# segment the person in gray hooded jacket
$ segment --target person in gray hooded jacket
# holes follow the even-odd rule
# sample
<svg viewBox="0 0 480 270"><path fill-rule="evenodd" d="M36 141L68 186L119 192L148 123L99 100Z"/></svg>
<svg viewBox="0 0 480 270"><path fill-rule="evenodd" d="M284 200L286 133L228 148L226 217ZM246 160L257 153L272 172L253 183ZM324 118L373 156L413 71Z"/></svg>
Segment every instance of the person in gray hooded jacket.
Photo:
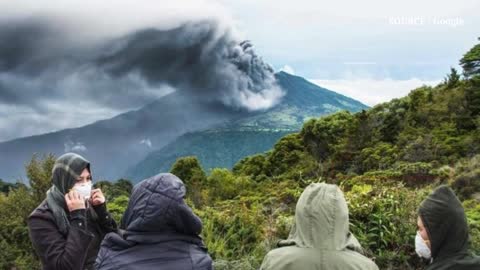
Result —
<svg viewBox="0 0 480 270"><path fill-rule="evenodd" d="M361 245L350 231L349 226L349 217L347 204L342 191L335 185L323 183L313 183L306 188L298 200L295 211L295 222L290 232L288 239L280 241L277 248L272 250L265 256L260 270L374 270L378 270L377 265L371 260L363 255Z"/></svg>
<svg viewBox="0 0 480 270"><path fill-rule="evenodd" d="M154 270L208 270L212 269L212 261L200 236L202 225L201 221L185 203L184 198L186 191L184 184L179 178L172 174L167 173L154 176L135 185L127 208L122 219L120 234L110 233L105 237L95 264L98 270L127 270L131 269Z"/></svg>

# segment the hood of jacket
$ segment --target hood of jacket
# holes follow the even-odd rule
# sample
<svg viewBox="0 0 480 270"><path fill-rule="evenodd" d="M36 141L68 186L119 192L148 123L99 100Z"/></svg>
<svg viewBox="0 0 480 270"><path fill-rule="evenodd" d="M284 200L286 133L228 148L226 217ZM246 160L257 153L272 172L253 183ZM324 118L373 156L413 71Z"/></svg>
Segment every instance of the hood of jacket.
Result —
<svg viewBox="0 0 480 270"><path fill-rule="evenodd" d="M438 257L447 257L458 253L467 252L468 248L469 238L468 227L465 213L462 204L451 189L446 186L440 186L421 203L419 210L419 214L423 222L428 234L430 240L432 257L434 260Z"/></svg>
<svg viewBox="0 0 480 270"><path fill-rule="evenodd" d="M135 232L152 232L156 233L169 232L174 232L187 235L200 235L202 228L202 224L200 218L194 214L192 210L184 201L186 190L182 181L174 175L169 173L162 173L142 181L134 186L127 208L122 219L121 228L125 230L127 235L135 234Z"/></svg>
<svg viewBox="0 0 480 270"><path fill-rule="evenodd" d="M308 186L301 195L297 203L295 213L295 223L287 240L280 241L279 246L295 245L301 247L331 250L344 250L348 248L356 251L361 252L361 247L357 240L349 231L349 216L347 204L342 191L337 186L323 183L315 183Z"/></svg>

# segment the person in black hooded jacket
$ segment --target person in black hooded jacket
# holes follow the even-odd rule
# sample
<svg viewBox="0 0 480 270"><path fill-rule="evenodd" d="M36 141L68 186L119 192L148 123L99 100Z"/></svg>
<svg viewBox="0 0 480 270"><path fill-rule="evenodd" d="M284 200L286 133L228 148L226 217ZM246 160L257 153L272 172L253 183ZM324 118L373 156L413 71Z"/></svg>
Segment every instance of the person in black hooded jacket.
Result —
<svg viewBox="0 0 480 270"><path fill-rule="evenodd" d="M156 175L137 184L133 189L128 206L122 218L120 234L111 233L106 236L102 243L95 265L98 270L127 270L131 269L154 270L212 270L212 261L199 235L202 229L201 221L184 202L186 191L184 184L179 178L172 174L167 173Z"/></svg>
<svg viewBox="0 0 480 270"><path fill-rule="evenodd" d="M41 261L43 270L92 270L102 240L106 233L118 230L116 224L107 211L105 204L105 197L100 189L91 189L91 176L90 163L78 154L68 153L58 158L54 165L52 173L52 187L48 190L46 198L31 214L28 219L28 225L30 237L35 250Z"/></svg>
<svg viewBox="0 0 480 270"><path fill-rule="evenodd" d="M417 254L430 262L426 270L469 270L480 269L480 258L472 254L469 250L469 235L467 222L465 213L461 203L452 190L446 186L440 186L421 203L418 213L418 230L415 243Z"/></svg>

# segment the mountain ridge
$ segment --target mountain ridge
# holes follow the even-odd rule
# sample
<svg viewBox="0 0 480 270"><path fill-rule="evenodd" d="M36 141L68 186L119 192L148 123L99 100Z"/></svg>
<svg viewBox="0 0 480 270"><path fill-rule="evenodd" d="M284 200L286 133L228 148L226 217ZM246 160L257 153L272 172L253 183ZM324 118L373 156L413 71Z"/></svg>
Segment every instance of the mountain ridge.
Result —
<svg viewBox="0 0 480 270"><path fill-rule="evenodd" d="M283 102L261 114L250 116L205 130L184 134L162 148L150 152L143 160L127 170L125 175L136 182L162 171L169 171L172 164L179 158L185 156L197 156L207 172L216 167L231 169L234 164L244 157L264 152L272 148L276 141L290 133L297 132L308 119L336 112L340 110L350 108L353 113L369 107L360 102L314 84L298 76L294 76L284 72L276 73L277 81L287 92ZM329 100L319 104L319 100ZM333 99L340 99L340 101L332 100Z"/></svg>
<svg viewBox="0 0 480 270"><path fill-rule="evenodd" d="M108 119L100 120L82 127L70 128L54 132L26 137L0 143L0 163L2 167L0 178L14 181L25 177L23 165L31 159L33 153L51 153L58 155L69 151L73 151L83 155L91 162L97 178L114 180L123 177L124 172L147 157L150 152L161 149L182 135L198 131L221 127L226 128L233 127L236 131L240 125L246 129L260 130L265 128L270 129L285 129L290 130L297 129L310 117L319 116L320 112L327 113L346 108L345 104L350 104L358 109L369 108L366 105L332 91L317 86L300 77L281 72L276 74L278 82L282 88L287 90L284 98L281 103L265 111L250 112L243 110L234 110L218 102L206 101L191 98L186 94L179 91L173 92L138 109L123 113ZM322 89L321 94L306 89ZM340 99L343 104L335 99Z"/></svg>

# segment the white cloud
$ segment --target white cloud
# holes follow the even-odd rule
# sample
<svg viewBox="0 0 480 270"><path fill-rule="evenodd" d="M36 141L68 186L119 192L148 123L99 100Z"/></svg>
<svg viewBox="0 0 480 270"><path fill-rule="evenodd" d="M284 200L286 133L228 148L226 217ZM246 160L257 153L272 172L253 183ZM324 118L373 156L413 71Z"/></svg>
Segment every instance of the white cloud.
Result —
<svg viewBox="0 0 480 270"><path fill-rule="evenodd" d="M67 128L74 128L89 124L101 119L108 119L123 112L123 111L106 107L96 103L91 100L83 99L81 102L76 100L67 100L63 101L53 100L49 101L43 100L39 102L39 108L33 108L29 106L10 104L4 104L0 103L0 130L3 130L0 134L0 142L10 140L16 138L57 131Z"/></svg>
<svg viewBox="0 0 480 270"><path fill-rule="evenodd" d="M441 80L422 80L417 78L413 78L406 80L395 80L390 78L382 79L343 79L337 80L315 79L310 79L310 81L320 86L331 90L360 101L370 106L373 106L380 103L390 101L391 99L398 98L408 95L410 91L423 85L428 85L432 86L438 84Z"/></svg>
<svg viewBox="0 0 480 270"><path fill-rule="evenodd" d="M322 24L326 27L335 26L342 26L353 20L363 19L372 20L379 20L387 24L389 23L389 18L407 17L442 18L474 16L478 14L475 9L479 6L478 0L460 0L456 3L450 2L441 2L433 0L418 1L414 0L397 1L397 2L378 0L367 0L363 1L343 0L324 2L320 2L316 0L279 1L275 0L245 0L241 1L235 0L222 0L221 2L233 9L237 16L243 15L249 19L244 23L255 23L259 22L277 24L281 26L289 25L295 27L302 26L317 26ZM281 35L276 34L274 35L281 36L285 34L290 34L283 31ZM263 24L257 27L258 30L262 30ZM265 18L267 14L270 15L266 21ZM348 25L351 27L357 27L354 25ZM335 32L335 29L331 29L331 32ZM434 10L431 6L435 6Z"/></svg>
<svg viewBox="0 0 480 270"><path fill-rule="evenodd" d="M87 147L81 142L74 142L70 140L64 143L64 151L67 152L85 152L87 151Z"/></svg>
<svg viewBox="0 0 480 270"><path fill-rule="evenodd" d="M140 144L145 145L150 148L152 148L152 143L150 139L144 139L140 141Z"/></svg>
<svg viewBox="0 0 480 270"><path fill-rule="evenodd" d="M283 71L292 75L295 75L295 70L289 65L285 65L279 70L282 71Z"/></svg>
<svg viewBox="0 0 480 270"><path fill-rule="evenodd" d="M230 24L232 20L228 10L215 1L207 0L188 0L166 1L142 0L104 0L100 1L86 0L49 0L45 1L18 0L14 1L0 1L0 9L2 13L2 19L29 17L33 15L59 19L70 28L77 27L77 31L72 35L77 36L76 40L81 40L87 38L100 38L121 36L131 31L147 27L155 27L159 29L169 29L187 21L194 20L211 19Z"/></svg>
<svg viewBox="0 0 480 270"><path fill-rule="evenodd" d="M460 0L456 2L428 0L420 1L413 0L397 1L368 0L362 1L344 0L332 1L302 0L293 1L257 0L221 0L231 11L250 40L254 41L258 50L266 60L275 66L281 67L285 62L295 67L296 73L309 78L339 79L348 68L363 69L379 78L407 79L413 77L430 80L435 79L447 72L450 66L456 64L465 51L477 43L478 29L480 18L477 14L480 7L480 0ZM400 24L391 23L392 19L422 17L424 21L423 25ZM428 68L412 65L415 61L435 63ZM464 21L457 25L456 20ZM442 24L444 20L451 23Z"/></svg>

